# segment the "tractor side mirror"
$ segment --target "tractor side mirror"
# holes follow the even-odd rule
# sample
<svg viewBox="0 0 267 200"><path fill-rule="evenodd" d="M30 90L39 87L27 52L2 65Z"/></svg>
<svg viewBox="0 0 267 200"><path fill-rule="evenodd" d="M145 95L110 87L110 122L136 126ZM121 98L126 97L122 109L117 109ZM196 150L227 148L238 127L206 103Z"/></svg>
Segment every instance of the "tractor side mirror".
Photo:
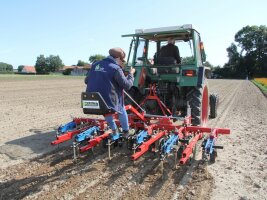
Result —
<svg viewBox="0 0 267 200"><path fill-rule="evenodd" d="M202 61L203 62L207 61L206 60L206 56L204 48L204 46L203 42L200 42L199 46L200 44L200 50Z"/></svg>

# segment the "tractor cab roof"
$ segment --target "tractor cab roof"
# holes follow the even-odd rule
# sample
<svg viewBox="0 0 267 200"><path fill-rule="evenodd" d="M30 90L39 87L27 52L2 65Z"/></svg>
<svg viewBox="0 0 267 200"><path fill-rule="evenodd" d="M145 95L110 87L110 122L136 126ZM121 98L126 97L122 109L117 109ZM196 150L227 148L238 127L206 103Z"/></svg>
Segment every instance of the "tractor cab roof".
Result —
<svg viewBox="0 0 267 200"><path fill-rule="evenodd" d="M145 29L136 29L135 33L134 34L122 35L122 37L138 37L154 41L161 41L166 40L171 37L175 39L176 40L188 40L192 38L192 30L195 30L192 25L193 24L184 24L186 25L178 26L174 26L157 28Z"/></svg>

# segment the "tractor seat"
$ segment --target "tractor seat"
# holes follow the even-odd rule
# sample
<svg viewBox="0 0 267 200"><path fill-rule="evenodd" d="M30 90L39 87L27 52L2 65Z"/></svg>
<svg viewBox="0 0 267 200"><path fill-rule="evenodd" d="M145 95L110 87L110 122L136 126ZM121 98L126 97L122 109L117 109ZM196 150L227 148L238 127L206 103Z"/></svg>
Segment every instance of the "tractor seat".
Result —
<svg viewBox="0 0 267 200"><path fill-rule="evenodd" d="M157 65L165 66L162 68L158 68L157 71L158 74L177 74L177 69L173 69L173 66L176 66L177 64L175 58L171 57L158 57L157 60ZM169 67L170 65L171 67Z"/></svg>
<svg viewBox="0 0 267 200"><path fill-rule="evenodd" d="M99 92L91 92L89 93L83 92L81 96L81 100L84 115L85 114L92 114L99 115L114 114L115 112L116 111L111 108L109 108L105 101Z"/></svg>
<svg viewBox="0 0 267 200"><path fill-rule="evenodd" d="M171 57L158 57L157 62L158 64L163 65L171 65L176 64L176 62L175 58Z"/></svg>

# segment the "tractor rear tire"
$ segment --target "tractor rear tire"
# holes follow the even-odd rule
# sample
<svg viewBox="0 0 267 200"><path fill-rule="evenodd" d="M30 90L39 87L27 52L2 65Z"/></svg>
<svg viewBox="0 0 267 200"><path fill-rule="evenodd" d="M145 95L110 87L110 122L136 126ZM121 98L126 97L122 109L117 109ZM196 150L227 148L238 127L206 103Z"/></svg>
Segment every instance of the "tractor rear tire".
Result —
<svg viewBox="0 0 267 200"><path fill-rule="evenodd" d="M210 97L210 118L216 118L217 116L217 110L219 99L218 95L216 94L211 94Z"/></svg>
<svg viewBox="0 0 267 200"><path fill-rule="evenodd" d="M208 92L208 86L206 81L204 81L204 84L200 87L195 87L191 90L189 92L187 95L187 101L188 101L191 108L191 115L192 119L191 121L192 125L196 125L197 126L199 125L206 126L206 125L208 118L209 97Z"/></svg>

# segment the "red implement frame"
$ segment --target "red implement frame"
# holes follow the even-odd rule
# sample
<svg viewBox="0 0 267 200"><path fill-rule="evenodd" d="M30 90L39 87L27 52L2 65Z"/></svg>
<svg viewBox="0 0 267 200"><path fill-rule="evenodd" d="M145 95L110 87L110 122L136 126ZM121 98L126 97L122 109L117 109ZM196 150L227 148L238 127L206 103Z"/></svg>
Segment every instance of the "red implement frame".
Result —
<svg viewBox="0 0 267 200"><path fill-rule="evenodd" d="M149 95L141 102L140 106L144 105L146 101L151 100L152 100L156 101L162 112L164 116L165 116L169 115L168 116L172 115L172 113L160 99L156 94L156 85L155 84L151 85L150 84Z"/></svg>

